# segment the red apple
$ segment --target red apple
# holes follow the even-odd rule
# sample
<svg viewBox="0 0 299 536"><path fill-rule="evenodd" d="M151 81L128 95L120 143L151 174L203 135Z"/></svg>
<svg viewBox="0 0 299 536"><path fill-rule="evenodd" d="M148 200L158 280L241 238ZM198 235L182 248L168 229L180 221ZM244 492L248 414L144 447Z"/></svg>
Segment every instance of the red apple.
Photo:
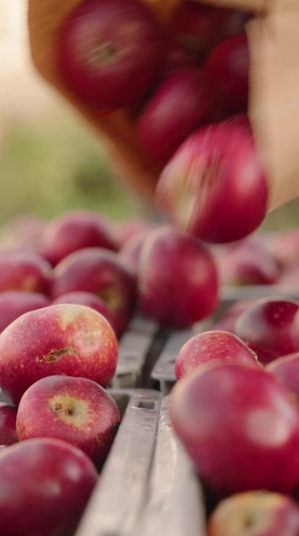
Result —
<svg viewBox="0 0 299 536"><path fill-rule="evenodd" d="M111 396L98 384L88 379L63 376L51 376L41 379L29 387L22 397L18 408L16 425L19 441L41 437L49 437L66 441L79 448L93 460L96 465L101 466L109 452L121 419L117 405Z"/></svg>
<svg viewBox="0 0 299 536"><path fill-rule="evenodd" d="M112 311L111 313L104 301L99 297L94 294L86 292L80 291L75 291L63 295L58 298L52 302L52 305L61 304L74 304L86 306L96 310L103 315L113 328L115 332L117 327ZM1 295L0 297L0 304L1 302Z"/></svg>
<svg viewBox="0 0 299 536"><path fill-rule="evenodd" d="M221 93L227 104L228 108L233 112L247 111L249 88L249 64L250 60L248 42L246 35L244 33L230 38L220 44L211 51L206 62L206 66L211 75L214 79L218 89Z"/></svg>
<svg viewBox="0 0 299 536"><path fill-rule="evenodd" d="M279 379L281 380L288 390L296 395L299 400L299 353L294 353L289 355L278 358L267 366L267 370Z"/></svg>
<svg viewBox="0 0 299 536"><path fill-rule="evenodd" d="M255 352L257 356L260 363L264 366L265 366L279 358L279 354L275 351L271 349L267 348L266 348L255 343L248 343L248 347L254 352Z"/></svg>
<svg viewBox="0 0 299 536"><path fill-rule="evenodd" d="M12 250L0 252L0 292L15 290L33 292L48 293L50 284L52 277L52 269L49 263L36 253L35 252L23 249Z"/></svg>
<svg viewBox="0 0 299 536"><path fill-rule="evenodd" d="M16 422L17 412L16 408L10 405L4 403L0 403L0 446L8 446L18 442L18 438L16 430Z"/></svg>
<svg viewBox="0 0 299 536"><path fill-rule="evenodd" d="M254 301L236 320L234 331L236 335L240 337L247 344L251 347L255 345L275 353L277 357L289 354L299 350L299 304L296 300L272 297Z"/></svg>
<svg viewBox="0 0 299 536"><path fill-rule="evenodd" d="M157 185L156 198L157 204L173 223L183 230L208 242L219 243L231 242L243 238L255 230L264 219L267 207L267 182L260 163L249 124L245 116L238 116L228 121L204 127L192 135L184 142L164 169Z"/></svg>
<svg viewBox="0 0 299 536"><path fill-rule="evenodd" d="M172 393L170 412L174 429L190 456L199 475L217 496L223 496L244 491L263 489L285 493L290 493L299 481L299 420L297 407L293 405L284 386L270 374L261 368L229 363L215 362L215 364L203 365L177 383Z"/></svg>
<svg viewBox="0 0 299 536"><path fill-rule="evenodd" d="M0 335L0 385L4 393L17 405L25 391L34 383L41 378L52 375L64 375L88 378L105 387L109 384L116 370L118 350L117 341L113 330L107 320L99 313L91 308L79 305L66 305L55 305L27 313L16 320Z"/></svg>
<svg viewBox="0 0 299 536"><path fill-rule="evenodd" d="M224 286L251 285L268 285L276 283L279 277L280 273L279 265L275 259L263 246L257 239L248 238L226 249L225 249L222 255L217 255L217 262L221 284Z"/></svg>
<svg viewBox="0 0 299 536"><path fill-rule="evenodd" d="M136 283L134 278L130 271L122 264L116 253L99 248L89 248L84 250L73 253L63 260L54 270L54 277L52 289L52 298L56 299L64 294L76 291L83 291L95 294L103 300L113 315L115 328L118 334L123 333L127 327L131 319L135 309L136 287Z"/></svg>
<svg viewBox="0 0 299 536"><path fill-rule="evenodd" d="M161 325L181 329L188 327L212 314L218 305L218 288L216 271L212 256L204 246L196 240L168 227L151 232L142 247L138 271L139 295L141 311Z"/></svg>
<svg viewBox="0 0 299 536"><path fill-rule="evenodd" d="M199 58L211 48L218 39L219 25L217 20L216 28L214 23L215 9L196 2L187 0L182 3L176 11L172 20L171 27L172 30L177 39L182 43L184 47L189 49L195 57Z"/></svg>
<svg viewBox="0 0 299 536"><path fill-rule="evenodd" d="M117 246L114 238L112 229L107 220L95 213L84 211L73 211L65 214L53 220L46 227L42 239L42 249L45 256L53 265L57 264L63 259L75 251L91 247L99 247L111 250L116 250Z"/></svg>
<svg viewBox="0 0 299 536"><path fill-rule="evenodd" d="M0 333L10 324L20 316L30 311L39 309L50 305L50 300L42 294L32 292L20 291L7 291L0 294Z"/></svg>
<svg viewBox="0 0 299 536"><path fill-rule="evenodd" d="M84 0L70 14L64 23L59 36L57 54L59 71L62 78L74 91L86 101L96 105L103 109L113 109L125 107L136 102L158 79L163 67L163 41L162 32L154 16L147 6L136 0Z"/></svg>
<svg viewBox="0 0 299 536"><path fill-rule="evenodd" d="M199 334L191 338L181 349L176 360L175 367L176 377L178 380L188 374L200 365L204 363L208 363L214 360L231 361L246 365L259 366L256 354L247 347L239 338L232 334L224 331L208 331Z"/></svg>
<svg viewBox="0 0 299 536"><path fill-rule="evenodd" d="M298 536L299 532L299 508L297 503L289 497L276 493L271 493L264 491L254 491L235 495L220 502L210 517L208 524L208 536Z"/></svg>
<svg viewBox="0 0 299 536"><path fill-rule="evenodd" d="M187 0L180 5L175 14L172 24L172 28L176 36L185 47L190 49L196 57L201 57L215 45L228 38L244 32L245 24L249 18L249 14L244 12L228 9L211 8L192 0Z"/></svg>
<svg viewBox="0 0 299 536"><path fill-rule="evenodd" d="M143 151L152 159L159 162L166 163L185 139L197 128L212 120L215 115L214 87L208 73L202 69L190 69L179 70L167 77L162 83L139 118L136 125L138 142Z"/></svg>
<svg viewBox="0 0 299 536"><path fill-rule="evenodd" d="M168 40L166 44L165 59L165 73L167 74L184 68L195 67L196 63L186 49L178 43L173 40Z"/></svg>
<svg viewBox="0 0 299 536"><path fill-rule="evenodd" d="M82 451L65 442L52 439L33 439L7 448L2 451L0 457L0 479L1 483L0 500L0 534L7 536L72 536L78 524L92 492L97 482L97 474L93 464Z"/></svg>
<svg viewBox="0 0 299 536"><path fill-rule="evenodd" d="M246 24L250 18L251 14L241 11L233 10L225 8L219 8L214 11L213 19L216 29L218 26L218 34L216 38L219 43L234 36L244 33Z"/></svg>

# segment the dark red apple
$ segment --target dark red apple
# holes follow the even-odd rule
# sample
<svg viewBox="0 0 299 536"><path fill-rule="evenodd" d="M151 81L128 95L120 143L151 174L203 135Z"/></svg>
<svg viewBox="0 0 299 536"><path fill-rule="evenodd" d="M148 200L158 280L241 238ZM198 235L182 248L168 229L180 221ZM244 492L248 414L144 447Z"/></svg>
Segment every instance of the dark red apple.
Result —
<svg viewBox="0 0 299 536"><path fill-rule="evenodd" d="M219 26L218 21L215 28L214 26L214 22L215 9L196 2L187 0L181 3L179 7L176 11L172 20L171 28L175 36L184 47L190 50L196 58L201 58L214 44L218 37Z"/></svg>
<svg viewBox="0 0 299 536"><path fill-rule="evenodd" d="M98 384L88 379L63 376L51 376L41 379L29 387L22 397L18 408L16 425L19 441L41 437L49 437L66 441L79 448L92 459L97 466L101 466L109 452L121 419L118 408L113 398Z"/></svg>
<svg viewBox="0 0 299 536"><path fill-rule="evenodd" d="M231 242L243 238L255 230L262 222L266 214L268 191L266 178L263 172L249 124L245 116L238 116L231 120L200 129L185 141L164 169L157 185L156 198L157 204L173 223L183 230L208 242L219 243Z"/></svg>
<svg viewBox="0 0 299 536"><path fill-rule="evenodd" d="M294 353L289 355L281 357L272 362L267 366L267 370L283 382L283 383L290 392L294 393L299 401L299 353Z"/></svg>
<svg viewBox="0 0 299 536"><path fill-rule="evenodd" d="M61 304L74 304L86 306L96 310L103 315L113 328L116 331L117 326L112 313L108 308L104 301L99 297L94 294L86 292L80 291L75 291L63 295L58 298L52 302L52 305ZM0 304L1 302L1 295L0 297Z"/></svg>
<svg viewBox="0 0 299 536"><path fill-rule="evenodd" d="M46 258L50 261L52 265L56 265L63 259L75 251L91 247L99 247L111 250L117 250L117 245L113 233L112 228L109 224L108 220L95 213L84 211L73 211L65 214L53 220L46 226L42 239L42 251Z"/></svg>
<svg viewBox="0 0 299 536"><path fill-rule="evenodd" d="M78 291L82 291L95 294L103 300L114 317L114 325L118 334L123 333L127 327L131 319L135 309L136 287L135 279L131 273L121 262L116 253L99 248L90 248L73 253L56 266L54 272L54 277L52 289L52 297L55 299L67 293Z"/></svg>
<svg viewBox="0 0 299 536"><path fill-rule="evenodd" d="M179 70L184 68L195 67L196 63L190 54L188 54L187 50L177 42L173 40L168 40L166 44L165 57L165 65L164 70L166 74Z"/></svg>
<svg viewBox="0 0 299 536"><path fill-rule="evenodd" d="M216 37L215 42L221 43L223 41L237 35L244 33L246 23L248 22L252 15L244 11L240 11L223 8L219 8L214 11L213 18L214 23L216 28L218 28L218 34Z"/></svg>
<svg viewBox="0 0 299 536"><path fill-rule="evenodd" d="M30 311L39 309L50 305L50 300L42 294L32 292L20 291L7 291L0 294L0 333L10 324L20 316Z"/></svg>
<svg viewBox="0 0 299 536"><path fill-rule="evenodd" d="M236 321L234 330L236 335L240 337L247 344L251 347L255 345L275 353L277 357L289 354L299 350L299 304L297 301L285 298L270 297L253 302L238 318ZM259 355L258 349L257 354Z"/></svg>
<svg viewBox="0 0 299 536"><path fill-rule="evenodd" d="M183 69L177 71L164 80L157 90L137 122L137 140L143 151L153 160L164 163L168 161L184 140L197 128L211 121L215 115L215 108L214 87L209 75L204 69Z"/></svg>
<svg viewBox="0 0 299 536"><path fill-rule="evenodd" d="M25 391L34 383L41 378L52 375L64 375L88 378L105 387L108 386L116 370L118 351L117 341L113 330L107 320L99 313L91 308L79 305L66 305L55 305L27 313L16 320L0 334L0 385L4 393L17 405Z"/></svg>
<svg viewBox="0 0 299 536"><path fill-rule="evenodd" d="M0 460L0 533L6 536L69 536L73 535L97 481L97 474L93 464L82 451L63 441L42 438L25 441L7 448L1 451Z"/></svg>
<svg viewBox="0 0 299 536"><path fill-rule="evenodd" d="M172 392L170 411L174 429L190 456L200 477L218 497L240 492L261 489L286 493L290 493L299 481L299 420L297 406L292 404L288 392L278 380L261 368L231 363L215 362L215 364L203 365L177 383Z"/></svg>
<svg viewBox="0 0 299 536"><path fill-rule="evenodd" d="M216 46L210 53L206 62L206 66L211 75L214 79L218 89L221 93L227 104L228 108L233 112L242 112L247 110L249 90L249 66L250 62L248 41L245 33L230 38Z"/></svg>
<svg viewBox="0 0 299 536"><path fill-rule="evenodd" d="M0 446L8 446L18 442L18 438L16 430L16 423L17 411L15 407L4 403L0 403Z"/></svg>
<svg viewBox="0 0 299 536"><path fill-rule="evenodd" d="M115 109L129 106L141 97L157 80L163 68L163 41L162 32L152 12L142 3L136 0L85 0L72 11L64 23L59 36L57 51L58 66L61 77L83 99L104 109Z"/></svg>
<svg viewBox="0 0 299 536"><path fill-rule="evenodd" d="M17 249L13 250L0 252L0 293L6 291L14 290L44 293L48 293L52 277L52 268L48 262L35 252L24 249Z"/></svg>
<svg viewBox="0 0 299 536"><path fill-rule="evenodd" d="M218 286L216 269L211 254L200 242L169 227L165 227L150 233L142 247L138 270L139 298L141 310L144 314L162 325L178 329L189 327L212 314L218 306Z"/></svg>
<svg viewBox="0 0 299 536"><path fill-rule="evenodd" d="M191 338L181 349L176 360L175 367L175 373L178 380L188 374L196 368L204 363L208 363L214 360L219 360L232 362L233 361L242 364L254 366L259 366L256 354L247 347L239 338L232 334L224 331L208 331L199 334Z"/></svg>
<svg viewBox="0 0 299 536"><path fill-rule="evenodd" d="M298 536L299 532L299 508L297 503L287 496L276 493L272 493L264 491L253 491L235 495L220 502L210 517L208 524L208 536Z"/></svg>
<svg viewBox="0 0 299 536"><path fill-rule="evenodd" d="M264 248L261 242L255 238L248 238L226 249L225 249L222 255L217 255L217 262L220 279L220 283L224 286L269 285L276 283L279 278L280 273L280 269L278 264L274 257Z"/></svg>

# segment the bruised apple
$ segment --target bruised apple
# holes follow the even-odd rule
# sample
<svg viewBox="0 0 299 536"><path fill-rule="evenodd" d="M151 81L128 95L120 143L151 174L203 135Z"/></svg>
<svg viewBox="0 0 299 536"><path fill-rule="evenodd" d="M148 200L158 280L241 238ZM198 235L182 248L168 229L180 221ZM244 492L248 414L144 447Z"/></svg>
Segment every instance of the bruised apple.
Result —
<svg viewBox="0 0 299 536"><path fill-rule="evenodd" d="M179 381L172 390L170 412L174 429L190 456L199 475L217 497L240 492L261 489L289 494L299 481L299 420L297 406L293 404L285 387L273 376L261 368L232 363L215 362L213 364L203 365Z"/></svg>
<svg viewBox="0 0 299 536"><path fill-rule="evenodd" d="M190 136L181 146L166 166L159 179L156 191L156 201L158 206L178 228L199 238L212 243L225 243L235 241L252 233L262 222L266 214L268 193L267 181L259 159L249 123L246 116L237 116L232 119L202 128Z"/></svg>
<svg viewBox="0 0 299 536"><path fill-rule="evenodd" d="M100 385L88 379L63 376L51 376L41 379L32 385L23 395L18 408L16 425L18 437L20 441L41 437L49 437L66 441L81 449L93 460L96 465L101 466L109 451L118 428L120 421L120 413L114 400Z"/></svg>
<svg viewBox="0 0 299 536"><path fill-rule="evenodd" d="M257 356L239 338L232 334L224 331L218 331L214 330L201 333L191 338L181 349L176 360L175 367L176 379L180 379L200 365L218 359L229 362L234 361L241 364L245 364L254 366L258 366Z"/></svg>
<svg viewBox="0 0 299 536"><path fill-rule="evenodd" d="M98 312L88 307L76 305L61 304L26 313L11 324L0 334L0 386L7 397L17 405L25 391L34 383L41 378L52 375L64 375L88 378L105 387L109 384L115 372L118 354L118 347L116 337L113 330L107 320Z"/></svg>
<svg viewBox="0 0 299 536"><path fill-rule="evenodd" d="M74 292L64 294L52 302L52 305L61 304L73 304L82 305L94 309L105 317L116 332L117 326L112 313L108 308L104 301L99 297L94 294L87 292L80 291ZM1 302L1 295L0 297L0 304Z"/></svg>

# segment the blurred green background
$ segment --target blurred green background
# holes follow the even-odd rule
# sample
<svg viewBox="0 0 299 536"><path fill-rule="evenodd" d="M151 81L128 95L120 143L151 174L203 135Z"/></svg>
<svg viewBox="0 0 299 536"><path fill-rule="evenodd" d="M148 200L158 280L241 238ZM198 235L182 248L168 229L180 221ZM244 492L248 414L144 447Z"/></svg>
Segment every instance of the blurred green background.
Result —
<svg viewBox="0 0 299 536"><path fill-rule="evenodd" d="M114 177L108 160L99 143L74 111L46 86L34 71L30 61L26 22L26 0L0 0L0 185L0 225L15 217L32 214L40 217L51 218L69 209L84 208L100 211L118 220L128 217L132 218L145 214L144 206L137 202L132 193L126 189ZM284 229L299 225L299 200L297 199L269 215L261 228L269 230Z"/></svg>
<svg viewBox="0 0 299 536"><path fill-rule="evenodd" d="M82 208L100 211L118 220L139 215L138 203L133 199L131 194L116 180L110 169L109 162L99 144L76 117L61 116L54 121L45 117L34 123L11 122L6 126L2 149L1 176L0 223L19 215L28 214L49 218L69 209Z"/></svg>

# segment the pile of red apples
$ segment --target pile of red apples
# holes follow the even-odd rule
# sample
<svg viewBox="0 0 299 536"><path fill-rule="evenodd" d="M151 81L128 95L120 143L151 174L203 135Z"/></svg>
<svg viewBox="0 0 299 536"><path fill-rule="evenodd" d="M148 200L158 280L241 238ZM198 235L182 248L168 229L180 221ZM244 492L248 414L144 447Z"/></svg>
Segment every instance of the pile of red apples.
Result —
<svg viewBox="0 0 299 536"><path fill-rule="evenodd" d="M233 303L222 315L218 322L209 331L200 333L189 340L181 349L175 363L177 382L170 396L171 419L175 432L187 451L207 493L208 521L207 530L209 536L298 536L299 530L299 301L280 297L262 299Z"/></svg>
<svg viewBox="0 0 299 536"><path fill-rule="evenodd" d="M211 252L197 240L167 226L160 227L146 221L129 221L118 224L99 214L81 210L64 214L48 222L32 217L22 218L5 225L0 234L0 387L9 403L0 404L0 532L8 536L40 536L72 536L96 483L112 444L121 419L117 405L107 390L116 371L118 356L118 343L134 315L141 312L162 325L177 328L188 326L212 314L218 305L218 284L216 267Z"/></svg>
<svg viewBox="0 0 299 536"><path fill-rule="evenodd" d="M181 0L168 22L160 23L149 0L83 0L63 19L56 35L55 49L56 73L68 90L90 109L96 122L120 110L125 110L127 124L123 127L134 131L133 146L157 171L156 206L179 229L211 243L226 243L240 239L255 230L263 220L267 211L268 185L252 133L248 115L250 53L245 26L251 22L252 14L229 9L207 6L196 0ZM113 128L109 134L113 139Z"/></svg>
<svg viewBox="0 0 299 536"><path fill-rule="evenodd" d="M216 319L209 332L197 335L183 347L176 361L177 384L171 397L171 417L175 431L189 454L215 508L209 519L209 536L269 536L298 536L299 456L299 302L281 297L234 303L221 314L217 310L219 303L217 266L220 251L212 251L199 240L172 227L138 220L117 223L102 215L81 210L64 214L48 222L32 217L19 219L6 225L0 233L0 386L10 403L0 405L0 479L5 493L0 494L0 529L7 536L34 534L66 536L73 534L100 474L121 420L119 411L107 388L110 384L117 366L118 343L134 315L141 313L166 328L183 329L212 316ZM283 261L275 257L274 235L268 243L261 234L265 249L281 266L296 254L293 247ZM31 502L38 504L41 515L28 514ZM245 248L244 243L225 247ZM256 237L246 240L252 246ZM276 235L278 243L285 235Z"/></svg>

